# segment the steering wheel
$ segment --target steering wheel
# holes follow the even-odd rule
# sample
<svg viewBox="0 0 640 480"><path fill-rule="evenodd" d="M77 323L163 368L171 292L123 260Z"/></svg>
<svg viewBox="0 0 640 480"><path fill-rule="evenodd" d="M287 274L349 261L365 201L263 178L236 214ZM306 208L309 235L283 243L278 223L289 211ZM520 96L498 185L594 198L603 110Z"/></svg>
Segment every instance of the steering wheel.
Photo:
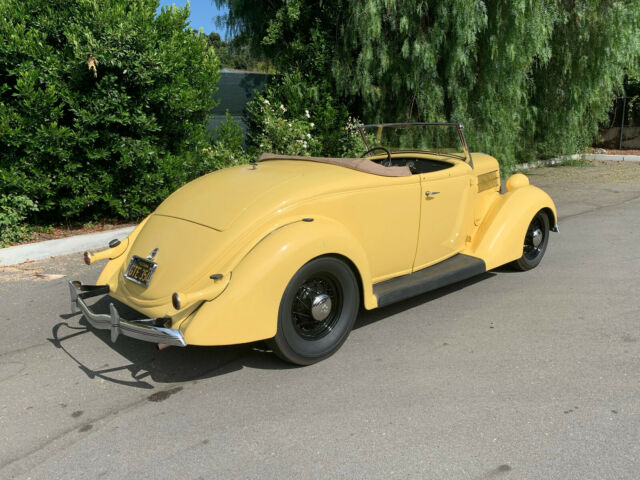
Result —
<svg viewBox="0 0 640 480"><path fill-rule="evenodd" d="M376 147L374 147L365 152L361 157L362 158L377 150L381 150L385 152L387 156L387 157L386 161L382 161L381 164L386 167L391 167L392 165L391 154L389 150L384 147L380 146Z"/></svg>

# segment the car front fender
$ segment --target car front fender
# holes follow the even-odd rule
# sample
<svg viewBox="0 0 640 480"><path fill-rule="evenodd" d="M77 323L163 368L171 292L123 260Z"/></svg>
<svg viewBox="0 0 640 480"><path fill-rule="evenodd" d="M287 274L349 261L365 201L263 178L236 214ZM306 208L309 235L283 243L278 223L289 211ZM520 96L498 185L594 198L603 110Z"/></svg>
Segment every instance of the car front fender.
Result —
<svg viewBox="0 0 640 480"><path fill-rule="evenodd" d="M243 343L271 338L276 335L279 305L285 289L293 275L308 261L323 255L334 255L346 258L354 269L362 287L365 307L369 309L377 307L377 300L373 294L368 260L363 249L346 227L326 217L295 221L277 229L261 239L231 270L231 278L225 291L216 299L205 302L190 316L178 325L187 343L194 345L225 345Z"/></svg>
<svg viewBox="0 0 640 480"><path fill-rule="evenodd" d="M488 270L492 269L518 259L522 256L524 240L527 228L535 214L540 210L547 209L551 215L550 226L554 226L557 220L557 213L555 205L549 195L539 188L531 185L525 185L499 196L489 210L487 215L475 234L470 249L465 253L484 259Z"/></svg>

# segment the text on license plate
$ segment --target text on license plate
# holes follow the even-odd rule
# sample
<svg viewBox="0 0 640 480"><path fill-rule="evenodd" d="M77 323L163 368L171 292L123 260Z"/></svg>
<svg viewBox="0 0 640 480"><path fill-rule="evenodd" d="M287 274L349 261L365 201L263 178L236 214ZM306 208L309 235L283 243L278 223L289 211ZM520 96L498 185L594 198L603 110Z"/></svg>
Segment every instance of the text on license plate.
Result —
<svg viewBox="0 0 640 480"><path fill-rule="evenodd" d="M147 286L148 285L157 266L155 262L150 261L137 256L133 256L128 267L127 271L124 276L128 279L136 283Z"/></svg>

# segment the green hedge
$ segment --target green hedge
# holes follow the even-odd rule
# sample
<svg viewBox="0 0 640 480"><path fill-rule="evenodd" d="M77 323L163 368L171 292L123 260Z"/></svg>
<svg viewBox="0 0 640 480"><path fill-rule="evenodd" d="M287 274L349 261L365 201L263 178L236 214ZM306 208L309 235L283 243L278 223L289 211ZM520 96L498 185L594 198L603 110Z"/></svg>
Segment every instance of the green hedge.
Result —
<svg viewBox="0 0 640 480"><path fill-rule="evenodd" d="M12 218L22 217L30 211L30 219L41 223L111 217L137 219L144 215L179 185L201 173L212 154L206 138L206 121L215 103L213 99L219 74L219 63L205 36L186 29L187 9L166 8L156 17L158 0L2 0L0 4L0 178L0 192L5 220L9 218L7 212L13 208ZM30 202L37 204L37 208L22 208ZM19 212L10 205L22 205Z"/></svg>

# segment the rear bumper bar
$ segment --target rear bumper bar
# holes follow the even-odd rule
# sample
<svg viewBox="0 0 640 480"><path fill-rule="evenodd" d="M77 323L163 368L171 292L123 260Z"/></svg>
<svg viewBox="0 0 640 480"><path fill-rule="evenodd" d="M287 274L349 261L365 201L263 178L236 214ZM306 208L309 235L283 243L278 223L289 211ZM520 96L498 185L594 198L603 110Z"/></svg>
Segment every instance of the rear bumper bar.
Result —
<svg viewBox="0 0 640 480"><path fill-rule="evenodd" d="M160 344L178 346L187 346L182 333L178 330L156 326L167 319L150 319L130 320L122 319L114 304L110 303L109 308L110 314L97 314L91 311L83 299L110 293L108 285L83 285L78 281L68 282L70 290L71 309L73 313L81 310L88 322L95 328L111 330L111 341L115 342L120 334L141 340Z"/></svg>

